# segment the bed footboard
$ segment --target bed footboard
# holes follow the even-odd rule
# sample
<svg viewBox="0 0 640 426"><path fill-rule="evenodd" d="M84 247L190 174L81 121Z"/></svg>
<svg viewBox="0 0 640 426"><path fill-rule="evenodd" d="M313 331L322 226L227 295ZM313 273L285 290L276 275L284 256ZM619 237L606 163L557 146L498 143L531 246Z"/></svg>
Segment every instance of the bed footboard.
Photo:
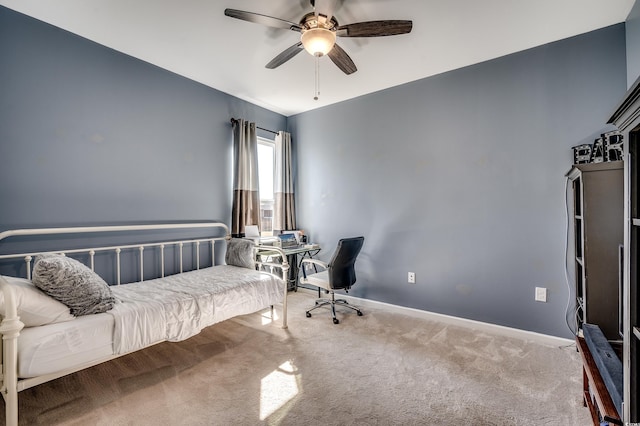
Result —
<svg viewBox="0 0 640 426"><path fill-rule="evenodd" d="M5 310L5 315L0 324L0 333L2 337L0 344L2 350L1 379L1 385L0 390L5 401L6 413L6 426L16 426L18 422L17 356L18 346L18 337L24 325L20 320L17 314L17 306L13 292L8 284L1 276L0 278L0 289L4 298Z"/></svg>
<svg viewBox="0 0 640 426"><path fill-rule="evenodd" d="M290 267L286 256L283 250L278 247L272 246L255 246L256 259L260 259L259 255L263 253L267 254L271 257L281 257L281 263L269 262L263 262L259 260L256 260L256 266L259 268L263 266L280 269L282 273L284 289L282 316L282 329L288 329L287 320L287 302L288 284L287 279Z"/></svg>

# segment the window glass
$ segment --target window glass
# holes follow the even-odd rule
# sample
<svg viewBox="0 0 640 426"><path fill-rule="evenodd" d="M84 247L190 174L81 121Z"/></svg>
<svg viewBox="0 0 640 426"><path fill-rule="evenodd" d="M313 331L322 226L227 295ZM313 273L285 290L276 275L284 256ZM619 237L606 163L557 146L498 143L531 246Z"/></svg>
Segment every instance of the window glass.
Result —
<svg viewBox="0 0 640 426"><path fill-rule="evenodd" d="M262 138L258 138L258 163L259 185L261 208L260 207L261 236L269 236L273 235L273 219L274 195L275 143L270 140Z"/></svg>

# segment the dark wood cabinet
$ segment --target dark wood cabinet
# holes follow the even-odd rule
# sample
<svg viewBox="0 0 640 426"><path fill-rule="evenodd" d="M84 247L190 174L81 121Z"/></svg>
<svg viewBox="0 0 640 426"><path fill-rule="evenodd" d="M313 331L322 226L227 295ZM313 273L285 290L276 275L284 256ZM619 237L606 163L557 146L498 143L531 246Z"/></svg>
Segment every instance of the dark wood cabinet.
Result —
<svg viewBox="0 0 640 426"><path fill-rule="evenodd" d="M640 326L638 306L640 301L639 283L640 273L640 138L640 78L628 92L608 122L616 125L622 134L624 142L624 182L625 194L624 217L624 261L623 314L622 326L623 330L623 368L624 390L623 405L623 422L628 423L640 423L640 410L638 392L638 388L640 380L640 356L638 350L640 346Z"/></svg>
<svg viewBox="0 0 640 426"><path fill-rule="evenodd" d="M575 288L577 311L577 324L579 329L583 322L598 325L608 340L621 340L619 321L619 292L620 282L619 253L623 240L623 207L624 203L623 188L623 161L599 163L575 165L567 175L573 186L573 214L575 250Z"/></svg>

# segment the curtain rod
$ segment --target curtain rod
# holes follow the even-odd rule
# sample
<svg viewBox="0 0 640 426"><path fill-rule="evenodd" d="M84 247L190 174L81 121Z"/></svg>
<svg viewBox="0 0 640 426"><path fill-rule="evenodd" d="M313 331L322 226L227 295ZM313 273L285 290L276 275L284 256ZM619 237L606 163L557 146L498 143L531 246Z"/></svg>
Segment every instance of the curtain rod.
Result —
<svg viewBox="0 0 640 426"><path fill-rule="evenodd" d="M273 133L273 134L277 135L279 132L271 130L257 126L256 127L256 128L267 132ZM238 119L232 118L230 120L232 124L232 125L237 123L238 121Z"/></svg>

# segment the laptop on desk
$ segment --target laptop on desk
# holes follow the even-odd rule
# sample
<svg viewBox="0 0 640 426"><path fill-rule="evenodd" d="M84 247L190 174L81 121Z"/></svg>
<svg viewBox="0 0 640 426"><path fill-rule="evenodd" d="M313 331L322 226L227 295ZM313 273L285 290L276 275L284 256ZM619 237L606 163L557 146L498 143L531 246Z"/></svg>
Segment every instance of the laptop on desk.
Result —
<svg viewBox="0 0 640 426"><path fill-rule="evenodd" d="M280 246L283 249L297 248L299 244L294 234L290 233L284 233L278 236Z"/></svg>

